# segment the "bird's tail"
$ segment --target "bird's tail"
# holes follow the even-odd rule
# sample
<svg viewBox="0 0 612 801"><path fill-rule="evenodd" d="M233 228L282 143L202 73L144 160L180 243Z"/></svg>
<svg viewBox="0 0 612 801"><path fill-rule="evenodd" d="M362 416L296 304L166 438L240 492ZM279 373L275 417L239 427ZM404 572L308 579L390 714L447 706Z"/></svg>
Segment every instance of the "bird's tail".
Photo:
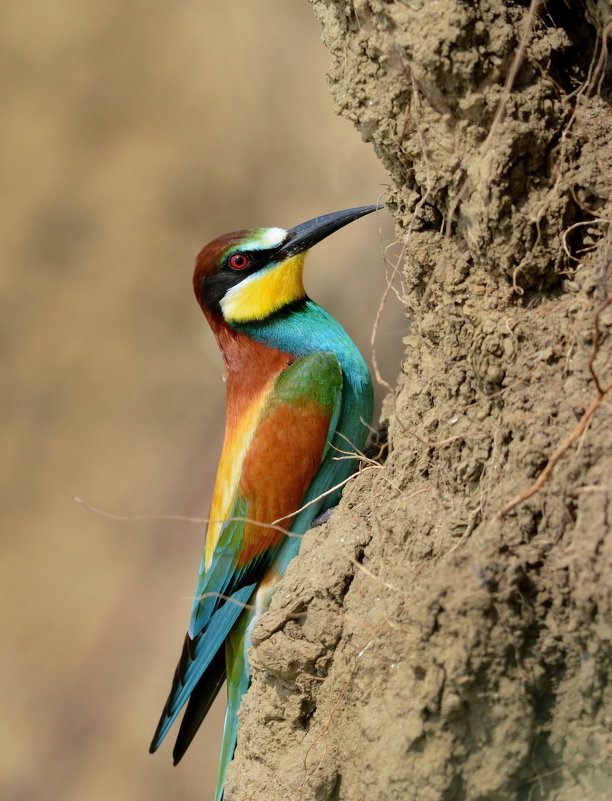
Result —
<svg viewBox="0 0 612 801"><path fill-rule="evenodd" d="M227 705L214 800L219 801L223 798L223 791L227 769L233 757L236 744L238 723L238 711L242 698L250 685L250 667L248 659L248 652L251 646L251 632L262 614L268 609L272 595L281 575L272 566L251 597L248 608L242 614L225 641L225 649L227 680Z"/></svg>
<svg viewBox="0 0 612 801"><path fill-rule="evenodd" d="M227 677L227 704L214 799L218 801L222 799L227 769L233 757L237 739L238 713L242 697L248 688L250 681L250 668L248 660L248 652L250 645L250 634L261 613L256 609L245 610L225 641L225 653ZM256 601L257 591L251 601Z"/></svg>

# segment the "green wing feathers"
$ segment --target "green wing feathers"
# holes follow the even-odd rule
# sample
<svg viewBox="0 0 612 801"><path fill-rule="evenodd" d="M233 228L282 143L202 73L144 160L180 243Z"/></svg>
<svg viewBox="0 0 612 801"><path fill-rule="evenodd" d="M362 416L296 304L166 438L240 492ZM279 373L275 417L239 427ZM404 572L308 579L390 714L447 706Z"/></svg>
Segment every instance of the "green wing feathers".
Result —
<svg viewBox="0 0 612 801"><path fill-rule="evenodd" d="M276 380L259 417L243 462L230 518L223 524L209 568L199 577L189 630L173 686L152 745L152 750L157 748L191 694L202 698L202 702L190 704L182 725L186 741L190 741L203 717L202 711L211 701L210 694L202 690L208 681L215 690L220 686L219 660L216 654L234 626L245 627L245 616L251 620L253 615L238 609L245 603L272 563L285 537L281 531L260 525L284 518L280 525L289 530L293 513L299 508L328 450L337 422L342 400L343 376L337 357L330 352L315 352L299 359L282 372ZM235 723L232 719L230 739L235 740ZM233 745L226 743L223 751L233 753ZM251 522L233 518L248 518Z"/></svg>

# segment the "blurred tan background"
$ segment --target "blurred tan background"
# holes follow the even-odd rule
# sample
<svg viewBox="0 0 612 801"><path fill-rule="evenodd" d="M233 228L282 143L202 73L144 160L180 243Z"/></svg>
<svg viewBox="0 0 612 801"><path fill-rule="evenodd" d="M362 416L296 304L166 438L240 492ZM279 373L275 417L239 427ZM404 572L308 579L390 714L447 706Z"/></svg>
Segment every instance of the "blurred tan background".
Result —
<svg viewBox="0 0 612 801"><path fill-rule="evenodd" d="M263 225L289 227L321 213L376 201L384 189L385 173L352 126L334 115L325 80L328 57L306 0L236 0L227 4L203 0L179 0L175 3L23 0L3 5L0 44L2 110L0 179L2 411L1 683L0 798L15 801L150 801L212 798L223 707L219 702L179 768L172 768L169 743L152 757L146 751L167 693L187 622L203 537L202 526L162 520L121 521L99 516L72 500L73 493L105 511L128 515L206 515L223 431L223 389L220 358L191 293L193 256L206 241L231 229ZM369 359L369 337L385 278L381 242L392 241L387 214L358 222L314 249L306 274L309 293L342 321ZM384 319L379 338L383 372L394 379L404 324L398 304Z"/></svg>

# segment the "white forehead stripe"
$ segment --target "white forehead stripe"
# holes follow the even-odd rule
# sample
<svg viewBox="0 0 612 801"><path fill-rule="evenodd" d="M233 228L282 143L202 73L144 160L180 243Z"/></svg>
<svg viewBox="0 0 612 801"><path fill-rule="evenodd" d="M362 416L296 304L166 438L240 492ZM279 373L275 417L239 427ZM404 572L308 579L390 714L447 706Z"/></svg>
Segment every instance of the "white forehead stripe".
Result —
<svg viewBox="0 0 612 801"><path fill-rule="evenodd" d="M287 231L280 228L262 228L252 240L248 242L248 247L252 249L267 249L281 245L285 240L287 236Z"/></svg>

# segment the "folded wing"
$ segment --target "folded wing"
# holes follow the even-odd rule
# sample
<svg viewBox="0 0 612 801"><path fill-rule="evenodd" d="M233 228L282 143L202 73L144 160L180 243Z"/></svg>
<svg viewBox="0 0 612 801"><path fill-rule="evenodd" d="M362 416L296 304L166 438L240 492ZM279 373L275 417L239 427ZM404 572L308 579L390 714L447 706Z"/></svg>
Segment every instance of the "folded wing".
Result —
<svg viewBox="0 0 612 801"><path fill-rule="evenodd" d="M190 624L169 696L149 750L156 750L187 700L193 694L181 730L189 734L186 745L180 749L180 757L193 736L222 684L220 649L274 558L286 535L283 531L269 525L283 517L280 527L290 531L294 512L298 509L319 469L336 427L342 399L342 372L337 358L330 352L317 352L303 357L289 366L271 383L265 397L257 400L259 407L247 429L238 427L242 441L238 442L227 436L218 472L215 497L230 498L227 511L213 501L205 555L198 580ZM240 453L240 471L235 470L235 464L226 464L227 452L235 460ZM231 486L227 487L227 477L236 475Z"/></svg>

